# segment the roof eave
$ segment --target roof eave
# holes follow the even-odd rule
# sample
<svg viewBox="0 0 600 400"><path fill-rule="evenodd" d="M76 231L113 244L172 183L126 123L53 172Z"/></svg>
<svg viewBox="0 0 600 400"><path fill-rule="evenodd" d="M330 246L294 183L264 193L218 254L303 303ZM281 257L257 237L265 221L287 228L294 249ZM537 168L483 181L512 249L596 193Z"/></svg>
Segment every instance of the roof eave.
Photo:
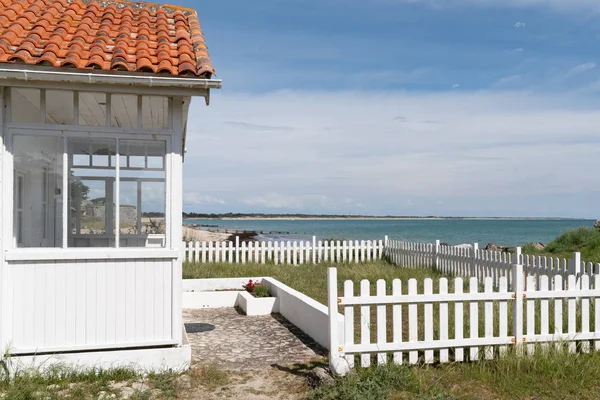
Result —
<svg viewBox="0 0 600 400"><path fill-rule="evenodd" d="M64 71L57 68L47 69L34 66L21 64L17 65L3 64L0 68L0 85L6 84L13 87L15 81L34 82L65 83L104 86L137 87L153 88L163 90L170 89L173 94L205 96L208 89L220 89L222 84L222 80L198 77L191 77L159 76L151 74L122 73L118 72L112 73L91 71L87 72L75 70Z"/></svg>

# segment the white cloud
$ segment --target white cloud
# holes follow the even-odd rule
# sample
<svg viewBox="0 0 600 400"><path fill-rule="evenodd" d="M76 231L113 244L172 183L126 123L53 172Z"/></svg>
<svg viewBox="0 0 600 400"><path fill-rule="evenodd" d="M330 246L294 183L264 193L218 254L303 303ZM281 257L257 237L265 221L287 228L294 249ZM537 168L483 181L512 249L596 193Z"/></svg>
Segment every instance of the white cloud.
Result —
<svg viewBox="0 0 600 400"><path fill-rule="evenodd" d="M600 100L586 94L506 92L391 93L387 92L301 92L287 91L262 94L213 93L210 107L204 107L200 101L193 101L188 124L187 154L184 166L184 184L186 211L301 210L307 212L346 212L402 214L404 198L412 199L411 213L438 214L444 210L457 214L502 214L514 209L528 216L541 212L563 215L567 203L574 213L592 216L598 209L589 199L598 197L592 193L600 184L600 175L586 173L595 170L600 149ZM254 126L291 128L286 130L248 130L225 123L233 120ZM516 192L520 201L512 199Z"/></svg>
<svg viewBox="0 0 600 400"><path fill-rule="evenodd" d="M600 5L597 0L505 0L501 1L495 0L395 0L404 3L423 3L439 9L457 6L470 5L494 8L547 8L559 11L600 11Z"/></svg>
<svg viewBox="0 0 600 400"><path fill-rule="evenodd" d="M526 23L522 22L517 22L513 25L514 27L514 28L518 29L526 27Z"/></svg>
<svg viewBox="0 0 600 400"><path fill-rule="evenodd" d="M501 78L498 80L492 85L493 87L504 86L521 81L522 79L521 75L517 74L516 74L514 75L513 75Z"/></svg>
<svg viewBox="0 0 600 400"><path fill-rule="evenodd" d="M577 66L572 68L566 73L566 77L569 77L583 73L593 69L596 67L596 64L592 62L588 62Z"/></svg>
<svg viewBox="0 0 600 400"><path fill-rule="evenodd" d="M332 204L331 199L323 195L306 195L294 196L284 195L277 193L271 192L266 194L250 197L242 200L242 203L253 206L261 206L270 209L303 209L309 206L315 206L326 207Z"/></svg>
<svg viewBox="0 0 600 400"><path fill-rule="evenodd" d="M516 48L512 51L515 52L519 53L524 52L524 49L522 48Z"/></svg>
<svg viewBox="0 0 600 400"><path fill-rule="evenodd" d="M217 204L222 205L227 203L224 200L210 195L204 195L197 193L193 192L189 192L184 189L183 199L185 204L192 205L213 205Z"/></svg>
<svg viewBox="0 0 600 400"><path fill-rule="evenodd" d="M456 83L452 85L452 89L453 87L455 89L460 87L460 84Z"/></svg>

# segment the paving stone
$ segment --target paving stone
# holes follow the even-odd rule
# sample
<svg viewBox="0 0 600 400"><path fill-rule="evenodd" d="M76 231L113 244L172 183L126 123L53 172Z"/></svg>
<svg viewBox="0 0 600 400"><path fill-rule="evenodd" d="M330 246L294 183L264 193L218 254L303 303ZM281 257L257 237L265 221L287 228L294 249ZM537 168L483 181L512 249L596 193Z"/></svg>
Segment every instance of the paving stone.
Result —
<svg viewBox="0 0 600 400"><path fill-rule="evenodd" d="M326 350L279 314L274 314L262 316L247 316L233 308L221 308L217 309L186 309L182 312L192 350L192 363L212 363L224 369L237 370L261 369L271 366L285 366L290 364L307 362L321 357L326 354ZM201 324L208 329L196 329Z"/></svg>

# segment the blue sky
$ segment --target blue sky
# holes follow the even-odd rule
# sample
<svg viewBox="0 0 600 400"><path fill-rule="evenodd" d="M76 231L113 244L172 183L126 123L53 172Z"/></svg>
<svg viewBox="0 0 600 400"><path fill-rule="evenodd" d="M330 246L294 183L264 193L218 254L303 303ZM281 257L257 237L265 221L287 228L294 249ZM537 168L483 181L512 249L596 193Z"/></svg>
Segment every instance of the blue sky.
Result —
<svg viewBox="0 0 600 400"><path fill-rule="evenodd" d="M200 212L290 212L409 215L598 217L600 188L597 157L600 152L600 6L593 0L375 0L370 2L350 0L259 0L251 2L226 0L217 2L178 1L197 10L218 78L223 79L223 90L211 92L211 106L205 107L199 99L192 103L184 168L184 210Z"/></svg>

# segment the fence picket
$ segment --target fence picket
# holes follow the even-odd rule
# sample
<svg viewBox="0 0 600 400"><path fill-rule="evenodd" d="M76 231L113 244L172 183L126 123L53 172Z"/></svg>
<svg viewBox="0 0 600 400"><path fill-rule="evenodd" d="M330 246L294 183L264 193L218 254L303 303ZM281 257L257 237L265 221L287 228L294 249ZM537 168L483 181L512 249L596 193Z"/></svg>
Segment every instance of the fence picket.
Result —
<svg viewBox="0 0 600 400"><path fill-rule="evenodd" d="M591 300L587 297L583 297L581 300L581 333L585 334L590 332L590 314L589 316L590 309L589 305ZM581 279L581 290L589 290L590 286L590 276L586 274ZM590 353L590 342L586 340L581 343L581 351L584 353ZM600 312L600 310L593 310L596 312ZM598 331L597 326L594 330Z"/></svg>
<svg viewBox="0 0 600 400"><path fill-rule="evenodd" d="M364 305L360 307L361 317L361 344L370 344L370 305ZM361 297L369 297L370 293L370 284L368 280L362 280L360 283L360 293ZM370 354L361 354L361 367L370 367Z"/></svg>
<svg viewBox="0 0 600 400"><path fill-rule="evenodd" d="M433 303L427 302L424 306L424 341L434 341L433 332L434 328L433 323ZM433 292L433 282L431 278L426 278L424 281L424 294L432 296ZM424 363L433 363L434 359L434 354L433 350L426 350L424 354Z"/></svg>
<svg viewBox="0 0 600 400"><path fill-rule="evenodd" d="M213 242L209 242L208 245L208 262L211 263L213 262Z"/></svg>
<svg viewBox="0 0 600 400"><path fill-rule="evenodd" d="M354 344L354 305L344 306L344 336L345 340L344 344L349 345ZM349 280L344 281L344 296L349 297L354 296L354 290L353 281ZM350 354L346 354L345 358L351 368L355 367L354 366L354 355Z"/></svg>
<svg viewBox="0 0 600 400"><path fill-rule="evenodd" d="M549 303L548 299L540 299L540 335L548 335L549 331ZM540 276L540 290L544 291L549 290L549 280L547 275ZM542 349L547 348L547 343L542 343Z"/></svg>
<svg viewBox="0 0 600 400"><path fill-rule="evenodd" d="M494 316L493 309L493 301L486 301L484 305L484 336L487 338L493 338L493 332L494 322L493 318ZM493 292L493 279L490 275L484 279L484 292L489 295ZM486 346L484 350L484 356L486 360L490 360L494 358L494 348L491 346Z"/></svg>
<svg viewBox="0 0 600 400"><path fill-rule="evenodd" d="M347 261L347 242L345 239L342 243L342 262L345 264Z"/></svg>
<svg viewBox="0 0 600 400"><path fill-rule="evenodd" d="M392 306L393 330L393 343L402 343L402 306L399 304L395 304ZM401 295L401 281L398 279L394 279L392 282L392 293L394 296ZM398 364L402 364L402 352L394 352L393 357L394 363Z"/></svg>
<svg viewBox="0 0 600 400"><path fill-rule="evenodd" d="M600 332L600 297L596 297L594 300L594 332ZM593 277L593 288L596 290L600 290L600 274ZM600 350L600 340L596 340L594 343L594 350Z"/></svg>
<svg viewBox="0 0 600 400"><path fill-rule="evenodd" d="M253 257L254 251L253 253L254 247L253 242L248 242L247 247L247 261L250 263L254 262L253 261Z"/></svg>
<svg viewBox="0 0 600 400"><path fill-rule="evenodd" d="M568 325L567 327L569 336L573 337L576 333L576 306L577 300L575 297L571 297L567 300L568 306ZM577 283L578 276L570 275L568 277L567 287L569 291L573 290L573 291L577 290L579 286ZM573 340L568 345L568 351L571 353L575 353L576 349L576 344Z"/></svg>
<svg viewBox="0 0 600 400"><path fill-rule="evenodd" d="M563 333L563 303L562 299L558 298L554 302L554 314L555 312L554 321L554 334L558 335ZM563 290L562 276L557 274L554 278L554 290L559 292ZM556 344L556 348L559 349L561 345L558 341Z"/></svg>
<svg viewBox="0 0 600 400"><path fill-rule="evenodd" d="M448 331L448 302L440 302L439 309L439 340L449 340ZM443 296L448 293L448 282L447 278L440 278L439 283L439 294ZM442 363L448 362L448 348L441 348L439 355L441 364Z"/></svg>
<svg viewBox="0 0 600 400"><path fill-rule="evenodd" d="M336 243L336 259L335 261L339 263L341 259L341 242L338 240Z"/></svg>
<svg viewBox="0 0 600 400"><path fill-rule="evenodd" d="M463 302L456 301L455 304L455 339L462 339L464 332L463 328L464 308ZM461 277L457 277L454 282L454 292L457 294L463 294L463 280ZM464 348L455 348L455 361L464 361Z"/></svg>
<svg viewBox="0 0 600 400"><path fill-rule="evenodd" d="M418 341L418 309L416 303L408 304L408 316L409 342L414 342ZM408 295L417 295L417 279L409 279L408 284ZM418 361L418 351L409 351L409 364L416 364Z"/></svg>
<svg viewBox="0 0 600 400"><path fill-rule="evenodd" d="M377 305L377 344L381 345L387 343L386 334L387 325L386 316L386 304ZM386 296L386 283L384 279L378 279L376 286L376 292L377 296ZM381 353L377 353L377 364L379 365L387 363L387 353L383 352Z"/></svg>
<svg viewBox="0 0 600 400"><path fill-rule="evenodd" d="M470 338L475 339L479 337L479 328L478 307L479 305L477 301L470 301L469 308L470 321L469 326ZM470 285L470 293L478 293L478 281L476 277L471 277L469 281ZM470 361L474 361L478 360L479 350L477 346L472 346L470 349Z"/></svg>
<svg viewBox="0 0 600 400"><path fill-rule="evenodd" d="M526 299L526 329L527 335L535 335L535 299ZM527 285L526 287L528 292L533 292L536 288L536 276L527 276ZM528 354L532 355L535 350L535 344L532 343L527 345Z"/></svg>
<svg viewBox="0 0 600 400"><path fill-rule="evenodd" d="M206 258L207 254L206 249L206 245L207 245L205 241L202 241L201 248L202 246L201 257L202 258L201 261L202 263L206 263Z"/></svg>
<svg viewBox="0 0 600 400"><path fill-rule="evenodd" d="M504 338L508 336L508 300L499 300L499 337ZM506 276L499 277L499 293L508 293L508 281ZM507 346L499 346L499 355L502 356L506 355Z"/></svg>
<svg viewBox="0 0 600 400"><path fill-rule="evenodd" d="M300 241L299 246L299 259L298 261L299 265L305 264L304 263L304 255L305 257L304 248L304 242L302 241Z"/></svg>
<svg viewBox="0 0 600 400"><path fill-rule="evenodd" d="M246 264L247 248L246 242L242 242L241 247L241 260L242 264Z"/></svg>

